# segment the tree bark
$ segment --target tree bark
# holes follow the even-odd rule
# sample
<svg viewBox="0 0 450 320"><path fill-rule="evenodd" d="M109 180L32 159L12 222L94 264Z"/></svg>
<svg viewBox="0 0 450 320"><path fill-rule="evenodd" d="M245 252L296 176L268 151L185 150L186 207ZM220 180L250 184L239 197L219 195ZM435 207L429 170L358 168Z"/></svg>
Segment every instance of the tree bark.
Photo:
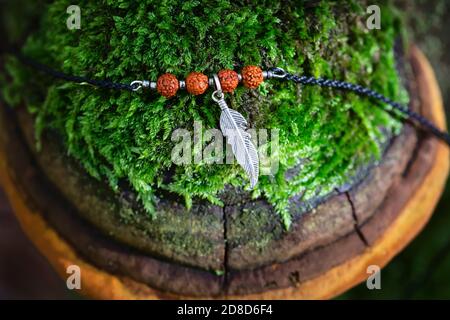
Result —
<svg viewBox="0 0 450 320"><path fill-rule="evenodd" d="M2 106L0 149L1 180L19 219L26 232L63 276L68 264L79 264L83 269L85 282L83 286L86 293L94 297L109 298L235 297L240 298L321 298L332 297L365 278L368 264L383 266L417 234L431 214L441 192L448 173L448 150L443 144L427 134L419 133L411 124L406 124L401 134L393 139L380 165L373 167L359 184L353 184L349 190L338 190L309 212L297 215L291 229L286 232L271 208L262 200L252 200L231 190L224 194L225 208L200 203L191 212L187 212L171 197L163 198L158 207L168 215L162 224L155 223L146 233L128 226L125 213L130 207L123 194L119 196L109 195L97 182L85 177L77 171L76 163L67 163L56 143L44 143L45 151L40 153L33 149L32 127L26 114L22 111L12 112ZM445 121L437 85L428 63L417 49L412 49L411 59L420 112L444 128ZM294 199L294 204L302 205L300 199ZM184 237L191 240L179 242Z"/></svg>

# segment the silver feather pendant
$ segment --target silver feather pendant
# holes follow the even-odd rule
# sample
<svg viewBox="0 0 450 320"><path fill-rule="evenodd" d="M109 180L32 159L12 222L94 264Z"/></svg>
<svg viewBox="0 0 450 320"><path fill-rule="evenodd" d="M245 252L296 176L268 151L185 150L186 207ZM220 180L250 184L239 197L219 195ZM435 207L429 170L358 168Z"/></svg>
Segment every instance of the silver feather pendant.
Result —
<svg viewBox="0 0 450 320"><path fill-rule="evenodd" d="M251 188L254 188L258 181L259 171L259 161L257 149L252 142L251 136L247 131L247 122L243 116L238 112L229 108L224 98L224 95L221 89L220 82L216 74L214 78L216 89L212 95L213 100L218 103L219 107L221 108L220 127L223 135L227 138L227 142L231 147L236 160L245 171L249 178Z"/></svg>

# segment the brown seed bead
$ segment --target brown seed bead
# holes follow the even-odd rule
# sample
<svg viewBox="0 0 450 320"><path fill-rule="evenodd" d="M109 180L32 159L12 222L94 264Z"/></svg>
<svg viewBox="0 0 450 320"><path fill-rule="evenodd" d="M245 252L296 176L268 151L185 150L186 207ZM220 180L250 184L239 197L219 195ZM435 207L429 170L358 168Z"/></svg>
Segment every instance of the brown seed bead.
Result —
<svg viewBox="0 0 450 320"><path fill-rule="evenodd" d="M157 91L163 96L167 98L170 98L174 96L177 92L179 88L179 83L177 79L173 74L167 73L160 76L157 81Z"/></svg>
<svg viewBox="0 0 450 320"><path fill-rule="evenodd" d="M208 77L202 73L198 72L192 72L187 76L186 81L186 88L189 93L194 95L198 95L202 94L207 90L208 86Z"/></svg>
<svg viewBox="0 0 450 320"><path fill-rule="evenodd" d="M254 89L258 87L263 81L263 72L260 67L256 66L245 66L242 70L242 75L243 83L247 88Z"/></svg>
<svg viewBox="0 0 450 320"><path fill-rule="evenodd" d="M239 81L239 78L237 72L227 69L223 69L225 70L221 70L218 72L218 76L222 89L223 92L230 93L234 91L238 85Z"/></svg>

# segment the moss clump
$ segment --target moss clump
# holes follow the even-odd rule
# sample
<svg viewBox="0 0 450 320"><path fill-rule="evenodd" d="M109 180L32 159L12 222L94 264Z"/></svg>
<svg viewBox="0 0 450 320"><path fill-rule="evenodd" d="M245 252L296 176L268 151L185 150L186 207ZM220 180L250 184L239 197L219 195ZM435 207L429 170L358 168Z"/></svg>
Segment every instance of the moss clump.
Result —
<svg viewBox="0 0 450 320"><path fill-rule="evenodd" d="M382 29L368 31L365 27L365 4L360 1L291 1L264 1L252 4L230 1L139 1L121 0L83 3L81 30L68 30L66 25L68 1L57 0L44 8L38 29L27 39L23 52L66 73L128 83L136 79L155 79L164 72L172 72L181 78L194 70L210 74L224 68L238 69L247 64L284 67L289 71L356 82L373 88L394 99L404 98L395 70L393 47L399 23L385 3L382 8ZM240 186L247 182L244 172L236 165L217 165L195 164L187 166L176 166L171 163L172 133L177 128L192 129L194 120L202 121L204 128L217 128L220 110L207 96L194 97L183 93L168 101L156 94L121 92L62 82L32 73L10 58L8 71L14 75L14 81L3 88L4 95L10 103L16 104L23 100L36 115L37 134L49 129L57 131L65 141L68 153L79 161L89 174L98 179L106 179L115 191L123 180L131 185L148 212L152 213L156 189L162 189L184 196L188 207L194 197L206 198L213 203L220 204L219 194L226 184ZM289 226L288 199L302 193L305 200L326 194L346 181L363 164L380 156L380 146L385 136L380 127L395 133L400 124L373 103L358 96L316 87L298 88L292 84L272 81L260 86L257 99L240 87L230 98L231 104L257 127L280 130L280 163L278 172L273 176L262 176L253 196L263 196L278 209L285 223ZM286 175L301 164L301 168L287 180Z"/></svg>

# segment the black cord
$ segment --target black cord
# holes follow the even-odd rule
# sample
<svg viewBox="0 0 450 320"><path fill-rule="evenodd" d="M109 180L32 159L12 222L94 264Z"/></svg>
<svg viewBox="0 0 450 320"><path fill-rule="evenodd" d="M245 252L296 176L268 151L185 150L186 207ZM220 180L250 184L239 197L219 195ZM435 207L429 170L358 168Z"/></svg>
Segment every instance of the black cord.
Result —
<svg viewBox="0 0 450 320"><path fill-rule="evenodd" d="M285 72L284 77L285 80L305 85L315 85L323 87L328 87L352 92L380 101L389 105L403 114L408 119L414 120L421 126L443 141L450 146L450 135L446 132L442 131L434 125L431 121L419 114L413 111L407 107L394 101L371 89L358 85L342 81L306 76L300 76ZM280 72L282 69L272 67L271 72Z"/></svg>
<svg viewBox="0 0 450 320"><path fill-rule="evenodd" d="M100 80L90 79L85 77L69 75L59 71L53 69L34 60L23 55L17 51L13 51L9 53L11 53L22 63L50 76L71 82L80 83L86 83L97 87L109 89L124 90L133 91L137 86L133 86L129 84L122 83L118 83L106 80Z"/></svg>

